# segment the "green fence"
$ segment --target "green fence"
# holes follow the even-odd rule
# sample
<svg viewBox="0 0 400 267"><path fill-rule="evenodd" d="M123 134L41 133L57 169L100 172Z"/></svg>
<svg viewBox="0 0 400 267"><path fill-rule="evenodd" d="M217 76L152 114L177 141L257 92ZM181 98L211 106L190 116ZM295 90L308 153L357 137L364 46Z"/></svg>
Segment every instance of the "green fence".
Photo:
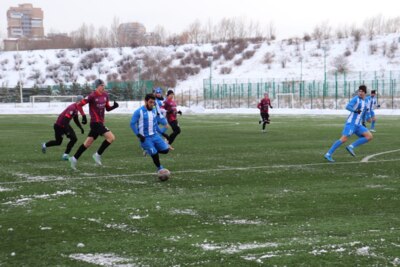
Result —
<svg viewBox="0 0 400 267"><path fill-rule="evenodd" d="M214 83L207 79L203 80L203 95L206 108L217 108L254 107L259 99L262 98L264 93L269 93L270 97L278 108L324 108L336 109L343 108L350 98L357 92L359 85L365 84L370 92L374 88L377 92L378 103L384 108L399 108L398 101L400 98L400 79L391 78L387 79L359 80L349 80L344 76L335 75L334 80L321 81L300 81L296 80L253 82L249 81L245 83L241 82L230 82Z"/></svg>
<svg viewBox="0 0 400 267"><path fill-rule="evenodd" d="M137 100L142 100L146 94L152 92L154 85L154 81L144 80L143 81L109 82L106 87L111 99L114 100L126 101ZM23 100L25 102L30 102L30 96L37 95L42 95L65 96L81 94L85 96L91 93L94 89L92 84L80 84L75 83L67 85L57 85L44 87L22 88ZM0 102L20 102L20 90L19 86L12 88L4 88L0 87Z"/></svg>

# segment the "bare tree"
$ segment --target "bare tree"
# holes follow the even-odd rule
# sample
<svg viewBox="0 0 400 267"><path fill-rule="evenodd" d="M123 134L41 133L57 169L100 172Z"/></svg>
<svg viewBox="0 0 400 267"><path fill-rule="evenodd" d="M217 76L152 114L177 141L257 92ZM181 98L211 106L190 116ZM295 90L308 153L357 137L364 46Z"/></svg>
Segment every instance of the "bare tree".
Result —
<svg viewBox="0 0 400 267"><path fill-rule="evenodd" d="M156 43L154 44L159 45L164 45L167 37L167 33L165 29L162 25L158 25L154 28L153 32L155 36Z"/></svg>
<svg viewBox="0 0 400 267"><path fill-rule="evenodd" d="M201 24L202 23L198 20L195 20L194 22L190 24L186 32L188 33L189 37L189 42L197 44L200 43L200 37L202 33Z"/></svg>
<svg viewBox="0 0 400 267"><path fill-rule="evenodd" d="M246 30L246 19L242 17L243 18L238 18L236 22L236 37L240 39L241 39L245 38L251 34L251 33ZM250 21L250 24L252 24L252 21Z"/></svg>
<svg viewBox="0 0 400 267"><path fill-rule="evenodd" d="M118 38L118 30L120 23L120 22L118 17L114 17L113 20L112 24L111 24L109 33L110 45L113 47L118 47L120 46Z"/></svg>
<svg viewBox="0 0 400 267"><path fill-rule="evenodd" d="M97 32L96 37L96 47L109 47L111 43L109 38L108 37L110 36L108 28L104 27L100 27Z"/></svg>
<svg viewBox="0 0 400 267"><path fill-rule="evenodd" d="M373 17L365 20L363 24L364 29L368 36L369 40L373 40L374 36L377 34L381 34L383 29L384 21L384 20L381 14L377 16Z"/></svg>
<svg viewBox="0 0 400 267"><path fill-rule="evenodd" d="M339 73L349 72L349 62L345 55L340 55L336 57L335 57L331 63L335 70L336 71Z"/></svg>
<svg viewBox="0 0 400 267"><path fill-rule="evenodd" d="M313 31L312 35L314 39L318 42L317 44L317 48L320 48L322 40L324 39L326 40L330 38L332 29L328 22L326 21L316 26Z"/></svg>
<svg viewBox="0 0 400 267"><path fill-rule="evenodd" d="M388 19L385 24L385 32L388 33L396 33L400 32L400 17L396 17L394 18Z"/></svg>
<svg viewBox="0 0 400 267"><path fill-rule="evenodd" d="M88 43L89 27L84 23L83 23L78 30L73 32L70 34L73 41L75 47L80 48L87 49L89 45Z"/></svg>
<svg viewBox="0 0 400 267"><path fill-rule="evenodd" d="M237 22L235 18L228 18L227 21L227 38L228 40L232 40L236 39L236 24Z"/></svg>
<svg viewBox="0 0 400 267"><path fill-rule="evenodd" d="M353 27L355 28L352 28L351 33L351 34L354 39L354 51L357 51L359 44L360 41L362 36L362 30L358 28Z"/></svg>
<svg viewBox="0 0 400 267"><path fill-rule="evenodd" d="M217 36L219 36L221 42L222 41L226 41L228 38L228 33L230 25L230 20L227 18L222 18L218 25L216 29Z"/></svg>
<svg viewBox="0 0 400 267"><path fill-rule="evenodd" d="M267 28L266 35L267 40L275 40L276 38L276 29L273 22L271 21L268 26Z"/></svg>
<svg viewBox="0 0 400 267"><path fill-rule="evenodd" d="M317 47L318 49L321 48L321 44L323 36L323 34L322 30L318 24L317 27L316 25L313 31L312 36L317 42Z"/></svg>
<svg viewBox="0 0 400 267"><path fill-rule="evenodd" d="M211 18L209 18L204 26L203 30L204 34L205 42L209 43L213 41L215 26L214 26L212 21Z"/></svg>

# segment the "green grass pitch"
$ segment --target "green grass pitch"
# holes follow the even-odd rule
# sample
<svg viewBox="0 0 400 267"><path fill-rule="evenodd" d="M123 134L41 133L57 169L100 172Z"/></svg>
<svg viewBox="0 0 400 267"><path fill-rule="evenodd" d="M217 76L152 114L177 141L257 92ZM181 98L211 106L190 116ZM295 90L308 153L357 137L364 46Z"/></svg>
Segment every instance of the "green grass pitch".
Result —
<svg viewBox="0 0 400 267"><path fill-rule="evenodd" d="M95 167L91 156L101 144L102 137L79 159L77 171L71 171L68 162L61 161L67 138L60 147L50 147L45 155L40 150L40 143L53 138L54 115L0 115L0 266L92 266L96 265L117 266L394 266L400 265L400 155L398 137L400 126L396 117L378 117L377 128L373 141L356 149L357 158L351 157L342 145L334 154L335 164L324 161L323 155L340 136L345 116L274 116L266 134L261 133L257 115L185 115L179 118L182 131L174 143L175 150L167 155L161 155L161 163L173 173L168 182L158 182L151 157L143 157L138 141L129 128L130 116L108 114L106 124L116 136L116 140L103 154L103 167ZM77 130L78 142L73 149L73 154L86 137L89 126L85 126L86 133L82 136ZM365 157L387 151L393 152L374 156L366 163L359 162Z"/></svg>

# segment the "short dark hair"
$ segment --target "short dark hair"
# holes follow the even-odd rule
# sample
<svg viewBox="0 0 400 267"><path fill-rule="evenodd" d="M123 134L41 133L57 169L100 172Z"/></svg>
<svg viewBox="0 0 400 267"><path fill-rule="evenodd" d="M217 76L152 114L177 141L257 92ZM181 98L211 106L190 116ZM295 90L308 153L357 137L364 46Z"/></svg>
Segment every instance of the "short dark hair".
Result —
<svg viewBox="0 0 400 267"><path fill-rule="evenodd" d="M146 94L145 99L145 101L149 101L147 100L151 99L155 100L155 96L152 94Z"/></svg>
<svg viewBox="0 0 400 267"><path fill-rule="evenodd" d="M367 93L367 87L364 85L360 85L359 88L359 90L361 90L365 93Z"/></svg>
<svg viewBox="0 0 400 267"><path fill-rule="evenodd" d="M167 92L167 96L172 95L170 94L174 94L174 91L171 89L170 88Z"/></svg>
<svg viewBox="0 0 400 267"><path fill-rule="evenodd" d="M376 94L376 90L371 90L371 94Z"/></svg>

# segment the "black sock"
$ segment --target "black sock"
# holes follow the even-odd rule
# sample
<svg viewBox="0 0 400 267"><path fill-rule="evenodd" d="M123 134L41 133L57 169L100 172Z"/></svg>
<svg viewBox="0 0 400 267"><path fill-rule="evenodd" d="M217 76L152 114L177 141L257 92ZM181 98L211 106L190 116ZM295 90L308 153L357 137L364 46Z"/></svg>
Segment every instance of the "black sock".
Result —
<svg viewBox="0 0 400 267"><path fill-rule="evenodd" d="M169 135L165 133L162 133L163 138L164 136L168 141L169 139Z"/></svg>
<svg viewBox="0 0 400 267"><path fill-rule="evenodd" d="M263 125L263 130L265 130L266 122L264 122Z"/></svg>
<svg viewBox="0 0 400 267"><path fill-rule="evenodd" d="M102 154L104 151L111 143L110 143L106 140L104 140L97 152L99 155L103 155Z"/></svg>
<svg viewBox="0 0 400 267"><path fill-rule="evenodd" d="M158 152L157 154L151 156L153 160L153 161L157 168L159 168L161 166Z"/></svg>
<svg viewBox="0 0 400 267"><path fill-rule="evenodd" d="M47 147L57 146L61 144L60 143L54 140L52 141L50 141L45 144L46 148Z"/></svg>
<svg viewBox="0 0 400 267"><path fill-rule="evenodd" d="M71 139L67 145L65 152L63 153L68 154L69 154L72 149L72 148L76 142L76 139Z"/></svg>
<svg viewBox="0 0 400 267"><path fill-rule="evenodd" d="M80 159L79 158L83 152L87 149L84 145L83 143L78 149L74 156L76 159Z"/></svg>

